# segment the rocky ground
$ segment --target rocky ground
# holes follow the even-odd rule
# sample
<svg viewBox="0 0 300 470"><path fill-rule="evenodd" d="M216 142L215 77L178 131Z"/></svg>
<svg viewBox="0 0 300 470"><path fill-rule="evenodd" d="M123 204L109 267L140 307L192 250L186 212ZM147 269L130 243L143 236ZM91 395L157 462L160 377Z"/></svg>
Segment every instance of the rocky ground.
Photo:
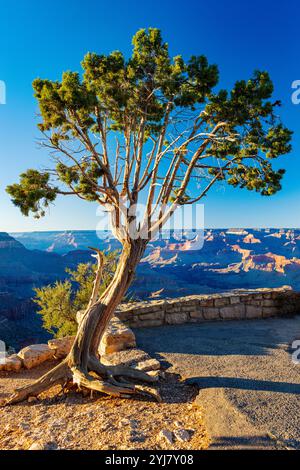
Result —
<svg viewBox="0 0 300 470"><path fill-rule="evenodd" d="M197 393L195 386L183 384L178 375L166 373L158 386L164 402L158 403L146 398L134 399L114 399L104 396L84 397L80 394L57 395L61 388L57 387L42 395L39 400L33 399L21 404L0 409L0 450L77 449L99 450L116 449L120 450L143 449L206 449L210 443L203 419L203 410L193 402ZM47 371L54 363L48 362L32 370L23 370L17 373L0 372L0 399L4 398L16 388L25 385Z"/></svg>

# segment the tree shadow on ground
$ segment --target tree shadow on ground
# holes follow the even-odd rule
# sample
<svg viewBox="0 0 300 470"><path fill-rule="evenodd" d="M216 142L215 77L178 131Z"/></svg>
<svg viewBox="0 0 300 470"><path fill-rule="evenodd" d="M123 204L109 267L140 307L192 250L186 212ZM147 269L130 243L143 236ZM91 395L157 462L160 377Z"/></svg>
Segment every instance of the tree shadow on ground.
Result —
<svg viewBox="0 0 300 470"><path fill-rule="evenodd" d="M213 449L222 450L230 449L232 450L236 449L249 450L261 450L259 449L268 450L273 450L276 446L271 440L268 436L238 436L240 437L232 436L218 436L220 437L215 437L213 441L210 446L210 450L215 450Z"/></svg>
<svg viewBox="0 0 300 470"><path fill-rule="evenodd" d="M270 448L271 441L268 436L238 436L240 437L232 436L220 436L214 438L213 442L211 443L210 448L212 451L215 448L219 450L223 448L225 449L228 448L232 449L237 448L241 448L244 450L250 449L253 450L258 449L262 449L260 448L266 449Z"/></svg>
<svg viewBox="0 0 300 470"><path fill-rule="evenodd" d="M193 377L186 380L185 383L191 385L196 385L199 389L212 388L228 388L244 390L275 392L293 394L300 395L300 384L294 383L269 381L252 379L229 377L214 377L208 376L206 377Z"/></svg>
<svg viewBox="0 0 300 470"><path fill-rule="evenodd" d="M210 446L210 450L224 450L228 449L235 450L241 449L242 450L274 450L274 448L279 450L296 449L298 450L300 447L300 441L293 439L281 439L274 436L267 436L221 436L215 437L213 441Z"/></svg>
<svg viewBox="0 0 300 470"><path fill-rule="evenodd" d="M269 355L275 350L283 347L284 342L276 333L276 319L268 319L266 320L250 320L223 322L214 322L174 325L151 328L135 329L134 331L137 339L137 343L141 349L145 350L151 355L159 353L217 356L238 355L264 356Z"/></svg>

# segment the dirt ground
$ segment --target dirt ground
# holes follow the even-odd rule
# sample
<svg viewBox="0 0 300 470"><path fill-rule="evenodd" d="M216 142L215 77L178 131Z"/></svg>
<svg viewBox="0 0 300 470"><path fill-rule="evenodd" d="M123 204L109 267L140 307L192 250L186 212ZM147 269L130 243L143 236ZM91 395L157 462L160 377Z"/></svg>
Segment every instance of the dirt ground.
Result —
<svg viewBox="0 0 300 470"><path fill-rule="evenodd" d="M99 395L92 397L84 397L78 393L56 396L61 388L57 387L39 397L38 401L31 403L27 402L0 409L0 450L27 450L35 443L41 443L46 449L129 450L134 449L165 450L178 449L206 449L209 445L209 437L203 421L203 410L193 402L198 390L193 386L184 384L178 375L166 373L165 379L161 379L159 386L163 402L157 403L148 398L132 399L117 399ZM4 398L16 388L25 385L47 371L54 364L49 363L32 370L24 370L18 373L0 373L0 399ZM181 428L188 430L190 437L190 441L182 442L175 438L170 445L160 434L162 430L174 431Z"/></svg>

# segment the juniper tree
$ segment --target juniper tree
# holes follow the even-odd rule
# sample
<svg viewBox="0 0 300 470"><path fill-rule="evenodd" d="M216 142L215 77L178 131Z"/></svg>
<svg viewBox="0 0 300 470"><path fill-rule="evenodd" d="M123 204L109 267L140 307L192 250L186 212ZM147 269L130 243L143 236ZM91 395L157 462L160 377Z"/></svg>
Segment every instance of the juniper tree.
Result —
<svg viewBox="0 0 300 470"><path fill-rule="evenodd" d="M220 77L217 66L209 63L205 56L191 56L187 61L181 56L171 57L158 29L139 30L133 38L133 49L131 57L127 58L118 50L106 56L88 52L82 63L83 73L65 72L60 82L37 78L32 84L39 105L41 121L38 127L43 135L43 145L49 149L52 163L47 171L30 170L21 174L19 183L11 185L7 189L14 203L24 215L43 216L47 207L60 195L73 196L99 204L109 213L113 232L122 245L122 253L112 282L99 297L92 297L80 324L72 350L66 359L36 382L17 391L7 402L14 403L39 393L57 383L72 381L85 387L116 396L126 396L144 391L141 387L133 384L133 380L152 382L156 379L145 373L119 366L105 367L98 356L98 345L110 319L133 279L135 271L148 243L166 223L179 206L190 205L204 198L212 187L220 181L237 188L243 188L269 196L280 190L284 170L275 169L273 163L279 156L290 152L291 132L281 122L276 112L281 102L272 100L273 84L267 72L257 70L249 80L238 80L231 90L215 89ZM138 217L137 206L142 200L145 204L143 217Z"/></svg>

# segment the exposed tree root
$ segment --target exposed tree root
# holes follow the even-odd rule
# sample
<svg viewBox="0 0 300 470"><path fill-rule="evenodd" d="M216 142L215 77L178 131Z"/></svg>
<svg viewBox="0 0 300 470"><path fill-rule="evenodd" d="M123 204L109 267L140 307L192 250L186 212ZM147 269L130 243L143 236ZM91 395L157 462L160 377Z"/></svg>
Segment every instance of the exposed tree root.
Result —
<svg viewBox="0 0 300 470"><path fill-rule="evenodd" d="M98 375L102 376L106 374L111 377L111 376L116 377L125 377L133 379L150 383L157 382L159 377L152 376L142 371L128 367L120 365L110 366L105 366L95 357L90 357L88 365L90 370L95 371Z"/></svg>
<svg viewBox="0 0 300 470"><path fill-rule="evenodd" d="M127 367L121 366L105 366L95 357L90 357L88 361L88 370L75 366L70 366L67 359L62 362L31 384L18 389L8 398L0 404L4 406L21 402L32 396L37 396L58 384L62 385L63 393L75 388L86 391L96 391L114 397L130 397L133 395L145 395L153 397L160 402L161 398L158 390L153 387L133 383L132 381L143 382L150 384L158 381L158 376L152 376L142 371Z"/></svg>
<svg viewBox="0 0 300 470"><path fill-rule="evenodd" d="M61 363L38 379L31 384L25 386L16 390L9 398L4 400L0 405L3 406L16 403L21 402L32 396L37 396L41 393L49 389L58 384L60 384L63 386L70 381L71 377L71 372L66 361L62 361Z"/></svg>

